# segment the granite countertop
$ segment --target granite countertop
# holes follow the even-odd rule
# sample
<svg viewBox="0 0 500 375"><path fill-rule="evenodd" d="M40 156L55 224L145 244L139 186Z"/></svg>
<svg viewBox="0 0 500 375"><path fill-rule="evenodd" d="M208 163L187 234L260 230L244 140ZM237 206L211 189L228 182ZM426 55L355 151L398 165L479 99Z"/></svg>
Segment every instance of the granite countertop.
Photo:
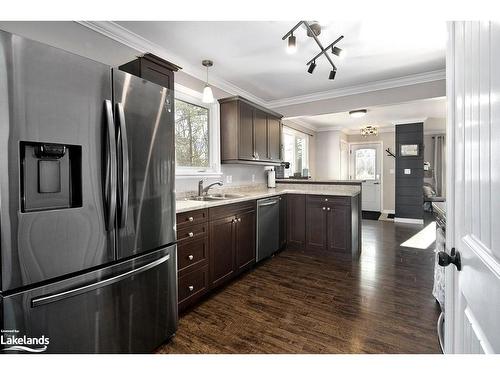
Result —
<svg viewBox="0 0 500 375"><path fill-rule="evenodd" d="M342 196L352 197L360 194L359 188L353 187L352 189L340 188L334 188L330 184L328 188L320 189L311 189L303 186L290 188L271 188L255 191L247 191L239 193L243 197L213 201L196 201L183 199L176 201L176 212L180 213L200 209L208 208L251 200L260 199L285 194L302 194L319 195Z"/></svg>

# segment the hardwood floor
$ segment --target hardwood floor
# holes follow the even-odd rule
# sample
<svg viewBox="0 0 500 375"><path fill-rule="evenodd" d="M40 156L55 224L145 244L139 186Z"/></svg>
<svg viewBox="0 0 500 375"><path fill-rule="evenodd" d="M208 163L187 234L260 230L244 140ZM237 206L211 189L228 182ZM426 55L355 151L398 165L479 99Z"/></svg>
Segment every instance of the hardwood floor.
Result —
<svg viewBox="0 0 500 375"><path fill-rule="evenodd" d="M363 249L361 259L355 263L328 252L309 252L297 250L286 250L261 264L224 288L212 294L192 310L180 318L177 335L171 342L159 348L158 353L440 353L436 332L436 325L439 309L432 295L433 269L434 255L431 247L427 250L399 247L400 244L422 229L422 226L381 221L363 220Z"/></svg>

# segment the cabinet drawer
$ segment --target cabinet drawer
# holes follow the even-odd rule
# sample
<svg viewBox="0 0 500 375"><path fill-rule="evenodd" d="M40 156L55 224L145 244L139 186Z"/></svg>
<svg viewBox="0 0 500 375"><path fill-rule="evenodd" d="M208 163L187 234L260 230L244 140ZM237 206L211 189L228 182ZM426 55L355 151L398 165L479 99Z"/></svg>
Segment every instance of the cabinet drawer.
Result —
<svg viewBox="0 0 500 375"><path fill-rule="evenodd" d="M325 204L340 205L350 205L351 201L351 198L347 196L338 196L318 195L307 195L307 202L316 203L317 203L321 202Z"/></svg>
<svg viewBox="0 0 500 375"><path fill-rule="evenodd" d="M184 242L178 245L177 249L178 257L178 270L183 273L188 272L192 269L206 263L208 258L208 237L205 236L192 241Z"/></svg>
<svg viewBox="0 0 500 375"><path fill-rule="evenodd" d="M179 309L182 310L183 309L206 293L208 290L208 266L204 266L189 273L184 276L179 277L178 284L178 293Z"/></svg>
<svg viewBox="0 0 500 375"><path fill-rule="evenodd" d="M201 224L195 225L183 228L177 230L177 240L179 244L193 240L207 235L208 227L207 223L203 223Z"/></svg>
<svg viewBox="0 0 500 375"><path fill-rule="evenodd" d="M180 213L177 214L177 229L183 228L187 226L203 223L208 220L208 210L203 208L202 210L198 210Z"/></svg>
<svg viewBox="0 0 500 375"><path fill-rule="evenodd" d="M214 220L227 217L229 216L236 215L239 213L248 211L255 210L256 204L256 200L252 200L239 203L229 204L212 208L209 209L209 216L210 220Z"/></svg>

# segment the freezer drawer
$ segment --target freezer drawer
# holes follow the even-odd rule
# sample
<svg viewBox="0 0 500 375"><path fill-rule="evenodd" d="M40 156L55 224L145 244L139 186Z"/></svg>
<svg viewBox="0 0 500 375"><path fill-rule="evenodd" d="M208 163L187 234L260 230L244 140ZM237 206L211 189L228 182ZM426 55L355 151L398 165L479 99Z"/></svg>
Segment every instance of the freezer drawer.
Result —
<svg viewBox="0 0 500 375"><path fill-rule="evenodd" d="M169 247L116 265L42 287L11 295L2 298L3 316L2 329L18 337L25 336L35 338L43 337L50 339L45 352L52 353L150 353L159 345L175 333L177 322L176 245ZM33 349L40 349L44 345L38 345Z"/></svg>

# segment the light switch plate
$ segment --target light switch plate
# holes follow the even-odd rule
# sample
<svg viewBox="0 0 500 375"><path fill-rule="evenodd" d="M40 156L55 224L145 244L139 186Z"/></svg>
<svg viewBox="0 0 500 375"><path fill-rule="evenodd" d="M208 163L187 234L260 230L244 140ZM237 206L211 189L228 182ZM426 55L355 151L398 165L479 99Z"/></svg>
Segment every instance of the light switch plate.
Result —
<svg viewBox="0 0 500 375"><path fill-rule="evenodd" d="M404 174L406 175L410 175L411 173L411 169L404 169Z"/></svg>
<svg viewBox="0 0 500 375"><path fill-rule="evenodd" d="M389 173L392 174L394 174L394 170L392 167L390 170L389 168Z"/></svg>
<svg viewBox="0 0 500 375"><path fill-rule="evenodd" d="M226 183L232 183L232 175L226 175Z"/></svg>

